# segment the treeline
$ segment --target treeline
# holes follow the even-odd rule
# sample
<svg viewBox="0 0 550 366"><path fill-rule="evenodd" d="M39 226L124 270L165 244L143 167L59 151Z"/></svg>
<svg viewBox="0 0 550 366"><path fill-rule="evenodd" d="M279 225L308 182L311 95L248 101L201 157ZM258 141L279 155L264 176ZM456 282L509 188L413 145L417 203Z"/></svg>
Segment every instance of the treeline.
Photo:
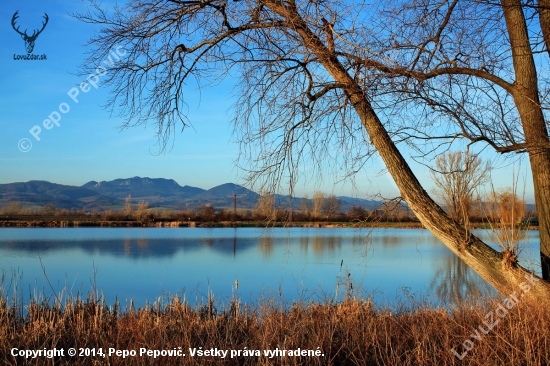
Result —
<svg viewBox="0 0 550 366"><path fill-rule="evenodd" d="M79 210L57 209L54 204L49 204L39 209L23 209L20 203L14 202L0 211L4 219L33 216L38 217L61 217L90 218L109 221L172 221L215 222L237 221L300 222L360 222L393 221L405 222L418 221L406 206L392 202L381 204L379 208L370 210L360 206L352 206L346 211L342 211L342 201L335 196L317 190L311 200L307 196L300 200L300 209L291 208L288 202L276 202L276 195L268 194L261 195L255 207L251 209L236 208L237 210L225 208L217 208L210 204L204 204L197 208L188 208L184 210L174 210L149 207L148 202L144 201L133 203L131 195L126 198L124 206L119 210L106 210L101 212L96 209L90 212Z"/></svg>
<svg viewBox="0 0 550 366"><path fill-rule="evenodd" d="M45 216L49 217L54 216L60 216L83 217L91 215L90 213L80 209L63 209L56 207L54 203L47 204L42 207L36 208L25 208L18 202L11 202L9 206L3 208L0 213L4 218L8 218L16 216ZM94 213L99 214L99 210L95 210Z"/></svg>
<svg viewBox="0 0 550 366"><path fill-rule="evenodd" d="M334 195L325 193L321 191L317 191L310 200L307 194L300 201L300 209L289 208L287 202L276 202L275 196L271 194L264 194L258 199L258 203L255 209L248 211L242 219L246 220L248 219L256 221L286 221L309 222L360 222L393 221L405 222L418 221L409 209L404 205L395 202L381 203L380 207L370 210L358 205L353 205L346 211L342 211L342 201Z"/></svg>
<svg viewBox="0 0 550 366"><path fill-rule="evenodd" d="M434 166L430 172L434 185L432 190L434 197L440 201L442 207L444 207L448 215L458 222L466 225L471 222L483 222L498 223L501 228L511 227L520 223L526 217L537 217L537 213L528 211L525 200L519 197L517 193L519 187L515 185L507 188L494 189L490 174L492 168L490 162L484 162L478 155L460 151L449 151L438 156ZM489 193L482 193L480 188L485 184L490 184L491 189Z"/></svg>
<svg viewBox="0 0 550 366"><path fill-rule="evenodd" d="M466 211L466 219L460 218L459 221L474 222L487 222L498 223L507 226L512 226L521 223L525 217L537 217L536 211L527 210L527 206L525 200L519 198L517 194L510 188L507 188L492 192L483 199L479 197L468 204Z"/></svg>
<svg viewBox="0 0 550 366"><path fill-rule="evenodd" d="M147 201L132 203L132 197L128 196L122 209L100 211L96 209L91 212L80 210L59 209L53 204L48 204L39 209L23 209L20 203L14 202L0 211L4 219L19 217L60 217L87 218L110 221L138 221L142 222L159 221L219 222L236 221L301 222L408 222L418 221L409 209L399 201L382 202L378 208L368 209L357 205L349 207L346 211L342 210L342 201L333 195L317 191L310 200L307 195L301 199L299 209L290 207L289 202L277 202L275 194L264 194L259 197L256 207L252 209L239 208L235 211L227 208L217 208L208 203L197 208L188 208L184 210L175 210L151 208ZM536 217L536 212L527 211L525 201L518 198L512 190L504 189L482 199L478 197L467 201L467 206L462 203L460 207L468 207L463 210L448 209L448 213L464 223L497 223L509 226L519 224L524 217Z"/></svg>

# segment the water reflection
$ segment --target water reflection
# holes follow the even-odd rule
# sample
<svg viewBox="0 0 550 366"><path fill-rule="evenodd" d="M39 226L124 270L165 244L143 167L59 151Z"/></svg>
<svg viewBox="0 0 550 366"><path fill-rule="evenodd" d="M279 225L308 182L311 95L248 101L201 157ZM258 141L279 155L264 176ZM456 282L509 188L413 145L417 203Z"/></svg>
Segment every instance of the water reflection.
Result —
<svg viewBox="0 0 550 366"><path fill-rule="evenodd" d="M320 255L324 254L326 252L333 254L336 250L341 248L342 242L342 237L331 236L327 237L315 236L313 239L313 250L315 254Z"/></svg>
<svg viewBox="0 0 550 366"><path fill-rule="evenodd" d="M147 249L149 245L149 239L145 238L139 238L135 240L135 245L137 248L133 250L132 245L133 241L130 239L124 239L123 247L124 249L124 253L127 255L131 255L133 251L134 252L147 252Z"/></svg>
<svg viewBox="0 0 550 366"><path fill-rule="evenodd" d="M388 236L383 236L381 239L381 241L384 247L388 248L390 247L394 247L405 244L402 239L396 236L390 235L386 235Z"/></svg>
<svg viewBox="0 0 550 366"><path fill-rule="evenodd" d="M44 263L49 278L57 291L66 286L86 289L97 267L97 287L109 299L134 299L137 305L153 300L165 292L173 293L191 290L201 294L214 293L217 298L225 299L235 294L235 280L239 280L238 294L246 301L255 301L266 294L274 293L290 302L300 298L314 299L333 298L337 287L343 293L344 285L364 293L380 293L388 301L405 287L414 292L429 294L446 303L463 301L468 295L485 291L485 282L427 231L387 229L375 230L302 228L265 230L248 228L226 229L32 229L0 229L0 270L9 273L14 269L20 269L25 275L21 288L31 289L41 283L43 276L40 260ZM527 253L538 253L537 247ZM530 237L532 243L538 239Z"/></svg>
<svg viewBox="0 0 550 366"><path fill-rule="evenodd" d="M309 237L307 236L303 236L305 237L300 237L299 242L300 240L300 245L301 253L307 253L309 250Z"/></svg>
<svg viewBox="0 0 550 366"><path fill-rule="evenodd" d="M430 285L430 288L437 298L441 303L459 304L469 298L475 297L493 292L487 283L483 280L472 270L466 265L462 259L455 255L449 255L435 263L437 267Z"/></svg>
<svg viewBox="0 0 550 366"><path fill-rule="evenodd" d="M342 247L343 238L339 236L314 236L312 237L305 236L297 238L288 238L285 240L278 240L273 237L260 237L258 246L265 260L274 254L274 245L285 244L290 247L296 242L299 246L301 254L307 254L310 250L317 256L324 256L322 255L333 253Z"/></svg>
<svg viewBox="0 0 550 366"><path fill-rule="evenodd" d="M261 237L259 240L259 247L264 259L269 258L273 251L273 238L271 237Z"/></svg>

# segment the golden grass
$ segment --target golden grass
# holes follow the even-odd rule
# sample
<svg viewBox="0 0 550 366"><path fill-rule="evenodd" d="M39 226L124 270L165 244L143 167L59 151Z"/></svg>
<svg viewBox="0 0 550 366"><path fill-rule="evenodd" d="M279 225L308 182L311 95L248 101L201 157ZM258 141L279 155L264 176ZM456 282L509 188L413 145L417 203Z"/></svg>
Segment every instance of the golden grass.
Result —
<svg viewBox="0 0 550 366"><path fill-rule="evenodd" d="M217 310L213 301L199 307L191 307L178 296L171 297L163 306L158 304L135 310L131 305L121 311L118 305L108 306L100 299L67 298L62 305L57 300L33 302L26 306L11 303L3 294L0 299L0 365L223 365L535 365L545 365L550 363L550 312L540 307L520 302L501 318L494 314L494 319L500 322L479 340L469 336L487 321L486 314L497 309L502 300L496 297L456 306L448 310L419 305L388 308L378 308L368 300L348 299L339 303L298 303L285 308L273 301L267 300L252 309L234 300L223 310ZM120 350L166 350L182 347L185 357L132 357L108 356L68 357L67 351L69 347L102 349L105 354L110 347ZM210 357L190 357L188 348L239 350L259 350L262 356ZM20 349L64 349L65 357L27 359L10 355L14 347ZM287 350L321 350L324 356L289 356L268 358L262 351L276 349ZM474 345L461 361L452 353L453 348L461 355L464 351L462 344L468 338Z"/></svg>

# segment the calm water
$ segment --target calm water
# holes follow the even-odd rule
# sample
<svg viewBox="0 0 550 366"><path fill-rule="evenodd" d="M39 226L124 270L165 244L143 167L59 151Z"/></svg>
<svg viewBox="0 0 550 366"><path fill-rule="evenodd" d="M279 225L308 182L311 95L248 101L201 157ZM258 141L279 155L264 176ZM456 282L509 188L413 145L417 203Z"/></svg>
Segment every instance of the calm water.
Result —
<svg viewBox="0 0 550 366"><path fill-rule="evenodd" d="M412 294L429 297L433 301L452 301L488 288L486 283L426 230L396 229L376 229L370 235L368 230L297 228L288 229L228 228L1 228L0 233L0 270L5 272L4 288L16 282L19 296L26 302L37 290L49 295L66 289L66 293L86 295L94 286L111 304L118 298L124 305L132 298L138 307L170 294L184 294L190 303L203 302L210 290L217 300L226 301L236 294L245 302L254 303L263 297L279 298L288 303L298 299L320 301L329 298L340 298L348 291L371 296L379 303L388 304ZM531 231L525 239L520 257L525 266L538 256L538 231ZM488 240L487 233L476 233Z"/></svg>

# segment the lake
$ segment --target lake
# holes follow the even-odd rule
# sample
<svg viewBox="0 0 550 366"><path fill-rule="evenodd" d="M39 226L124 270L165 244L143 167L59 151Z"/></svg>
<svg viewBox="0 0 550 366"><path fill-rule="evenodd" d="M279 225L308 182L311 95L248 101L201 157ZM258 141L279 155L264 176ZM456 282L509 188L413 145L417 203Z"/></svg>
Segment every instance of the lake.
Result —
<svg viewBox="0 0 550 366"><path fill-rule="evenodd" d="M0 271L4 272L4 290L13 293L14 287L24 303L41 291L47 296L60 293L85 295L94 288L111 304L118 300L125 306L131 299L139 307L174 294L183 295L190 304L204 303L210 292L222 304L235 296L254 306L261 298L273 298L288 304L298 300L317 301L340 299L347 294L370 296L380 305L389 305L415 297L434 303L456 301L468 296L493 291L483 280L426 230L408 229L294 228L0 228ZM537 261L539 249L538 231L528 231L522 242L521 263L528 266ZM476 235L490 241L489 233L476 230Z"/></svg>

